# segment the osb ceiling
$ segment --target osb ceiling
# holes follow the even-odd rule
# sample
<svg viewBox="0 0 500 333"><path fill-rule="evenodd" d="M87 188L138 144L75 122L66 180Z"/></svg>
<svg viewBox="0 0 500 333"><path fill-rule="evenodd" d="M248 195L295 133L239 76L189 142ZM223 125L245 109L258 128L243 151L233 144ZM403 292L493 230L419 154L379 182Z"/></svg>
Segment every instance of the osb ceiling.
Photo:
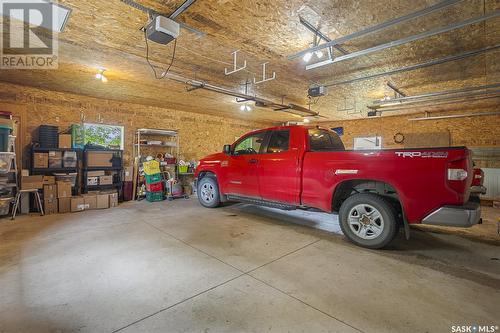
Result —
<svg viewBox="0 0 500 333"><path fill-rule="evenodd" d="M308 106L307 89L311 84L332 82L372 74L500 43L500 18L493 19L419 41L308 71L301 59L290 61L286 56L308 47L313 40L313 35L299 23L299 15L320 26L323 33L334 39L435 4L437 1L417 0L332 0L313 0L309 1L287 0L261 1L199 0L176 19L206 33L202 38L182 28L171 72L231 89L244 92L244 81L261 77L261 63L268 62L268 72L276 71L277 79L258 85L249 85L249 93L274 101ZM18 84L103 98L225 116L277 122L298 119L287 113L253 107L252 112L241 112L235 98L200 89L188 92L184 85L168 80L156 80L146 61L144 34L139 30L147 21L147 15L117 0L102 1L88 0L62 0L58 2L73 9L66 30L59 35L59 70L0 70L0 80ZM386 77L330 88L327 96L313 100L312 109L328 119L344 119L366 117L367 106L374 100L393 94L386 84L389 80L408 95L500 82L499 50L453 62ZM500 9L500 0L464 0L453 6L370 35L352 40L342 45L349 53L488 13ZM150 42L150 57L155 65L166 67L170 64L174 43L164 46ZM172 12L183 1L137 0L141 4L166 13ZM240 49L239 61L247 60L248 69L225 77L224 68L233 66L231 52ZM467 104L468 110L498 107L499 99ZM93 78L99 68L105 68L109 82L105 85ZM437 109L455 110L457 106L444 105Z"/></svg>

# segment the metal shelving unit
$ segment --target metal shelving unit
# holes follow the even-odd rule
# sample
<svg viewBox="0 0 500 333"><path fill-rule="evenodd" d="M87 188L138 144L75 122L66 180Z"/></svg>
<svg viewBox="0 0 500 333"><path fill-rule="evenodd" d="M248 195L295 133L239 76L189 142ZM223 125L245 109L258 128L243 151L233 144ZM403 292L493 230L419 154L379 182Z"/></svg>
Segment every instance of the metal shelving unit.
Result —
<svg viewBox="0 0 500 333"><path fill-rule="evenodd" d="M137 190L143 185L140 181L140 174L139 170L142 170L142 164L145 158L141 155L146 151L150 151L146 148L149 148L157 152L167 153L173 156L178 163L180 146L179 145L179 133L175 130L140 128L142 129L137 129L133 149L134 147L134 161L137 161L137 174L135 192L136 193L135 197L137 198ZM141 143L142 140L149 139L154 138L162 139L162 144L153 144ZM178 179L177 164L167 164L163 163L161 166L163 170L170 166L174 166L174 172L172 176Z"/></svg>
<svg viewBox="0 0 500 333"><path fill-rule="evenodd" d="M19 182L17 161L16 150L16 145L15 143L17 138L15 136L9 135L9 140L10 140L8 152L12 154L12 159L10 171L0 176L2 178L2 182L0 182L0 187L1 197L11 201L8 204L9 208L5 215L8 215L10 212L10 207L19 189Z"/></svg>
<svg viewBox="0 0 500 333"><path fill-rule="evenodd" d="M88 193L88 191L108 190L115 189L118 191L120 199L122 196L121 194L124 181L123 180L123 150L116 150L110 149L106 150L96 149L85 149L83 153L82 184L83 182L82 191L84 193ZM118 165L98 167L88 167L88 152L98 152L113 153L113 158L117 158L119 161ZM113 184L97 185L87 185L88 173L92 171L109 171L113 173Z"/></svg>
<svg viewBox="0 0 500 333"><path fill-rule="evenodd" d="M80 178L81 174L79 169L79 165L81 158L81 149L75 148L48 148L32 147L31 152L31 175L42 175L51 176L55 173L77 173L76 181L73 192L74 195L78 195L80 192ZM50 151L56 151L63 152L67 151L76 152L76 167L45 168L35 168L33 162L35 153L47 153Z"/></svg>

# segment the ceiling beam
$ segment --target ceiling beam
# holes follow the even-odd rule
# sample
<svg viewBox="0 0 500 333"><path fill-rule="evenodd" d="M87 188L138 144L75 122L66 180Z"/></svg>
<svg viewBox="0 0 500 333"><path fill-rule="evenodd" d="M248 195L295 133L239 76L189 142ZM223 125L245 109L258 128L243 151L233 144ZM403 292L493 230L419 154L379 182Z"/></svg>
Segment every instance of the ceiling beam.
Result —
<svg viewBox="0 0 500 333"><path fill-rule="evenodd" d="M181 14L191 6L196 0L187 0L176 9L172 14L170 14L169 18L173 20L174 19Z"/></svg>
<svg viewBox="0 0 500 333"><path fill-rule="evenodd" d="M460 60L487 52L495 50L500 48L500 44L492 46L483 48L477 50L469 51L433 60L426 62L408 66L402 67L392 70L388 71L355 78L347 80L328 83L323 84L323 86L328 87L348 84L371 79L397 74L404 72L416 70L444 63L449 62Z"/></svg>
<svg viewBox="0 0 500 333"><path fill-rule="evenodd" d="M458 118L475 117L480 116L489 116L500 115L500 111L494 111L496 112L492 112L472 113L468 114L452 115L442 116L426 117L418 118L408 119L408 121L414 121L435 120L443 119Z"/></svg>
<svg viewBox="0 0 500 333"><path fill-rule="evenodd" d="M433 12L455 4L463 0L446 0L448 1L443 1L434 5L412 13L396 18L374 26L365 29L331 41L324 44L313 47L288 56L288 59L291 60L301 57L307 53L317 51L324 48L331 47L335 45L344 43L355 38L379 31L400 23L423 16Z"/></svg>
<svg viewBox="0 0 500 333"><path fill-rule="evenodd" d="M480 86L468 87L459 89L443 91L427 93L388 100L381 101L379 100L373 102L374 106L382 107L387 106L391 106L396 104L418 100L426 99L448 95L451 95L464 93L481 91L485 90L485 93L488 93L488 90L500 88L500 83L491 84Z"/></svg>
<svg viewBox="0 0 500 333"><path fill-rule="evenodd" d="M473 24L478 23L500 16L500 10L497 10L488 14L473 18L446 26L438 28L418 34L410 36L394 41L379 45L373 47L337 57L335 59L326 61L319 63L306 66L306 70L308 70L350 59L380 51L386 49L406 44L412 42L430 37L464 27Z"/></svg>

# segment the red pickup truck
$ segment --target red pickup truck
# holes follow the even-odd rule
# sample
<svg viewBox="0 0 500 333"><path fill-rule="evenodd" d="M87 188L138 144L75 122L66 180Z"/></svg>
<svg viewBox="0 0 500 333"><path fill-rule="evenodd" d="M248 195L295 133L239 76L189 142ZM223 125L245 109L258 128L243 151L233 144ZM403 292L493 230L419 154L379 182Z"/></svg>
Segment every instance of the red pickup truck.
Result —
<svg viewBox="0 0 500 333"><path fill-rule="evenodd" d="M468 227L480 222L480 208L478 202L468 202L473 176L470 151L464 147L444 148L375 150L353 151L346 150L340 138L332 131L318 127L306 126L283 126L254 131L245 135L231 145L225 145L223 152L208 156L201 160L196 172L199 202L205 207L214 208L227 201L243 202L290 210L315 208L327 212L338 212L341 229L347 238L358 245L370 248L382 248L391 242L402 225L409 238L409 224L420 223L459 227Z"/></svg>

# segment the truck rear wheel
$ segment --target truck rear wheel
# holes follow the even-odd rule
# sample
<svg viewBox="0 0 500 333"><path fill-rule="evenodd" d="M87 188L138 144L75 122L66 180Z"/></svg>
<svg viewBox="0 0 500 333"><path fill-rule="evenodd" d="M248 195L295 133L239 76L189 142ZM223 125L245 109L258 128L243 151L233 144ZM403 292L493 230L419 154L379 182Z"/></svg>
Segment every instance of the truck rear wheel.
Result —
<svg viewBox="0 0 500 333"><path fill-rule="evenodd" d="M358 245L366 248L377 249L382 248L389 244L395 237L399 228L398 225L397 213L394 207L385 199L381 196L369 193L354 194L348 198L342 203L339 213L339 220L342 231L347 238L352 242Z"/></svg>
<svg viewBox="0 0 500 333"><path fill-rule="evenodd" d="M204 176L198 183L198 198L201 205L208 208L214 208L220 206L220 195L217 181L214 177L208 176Z"/></svg>

